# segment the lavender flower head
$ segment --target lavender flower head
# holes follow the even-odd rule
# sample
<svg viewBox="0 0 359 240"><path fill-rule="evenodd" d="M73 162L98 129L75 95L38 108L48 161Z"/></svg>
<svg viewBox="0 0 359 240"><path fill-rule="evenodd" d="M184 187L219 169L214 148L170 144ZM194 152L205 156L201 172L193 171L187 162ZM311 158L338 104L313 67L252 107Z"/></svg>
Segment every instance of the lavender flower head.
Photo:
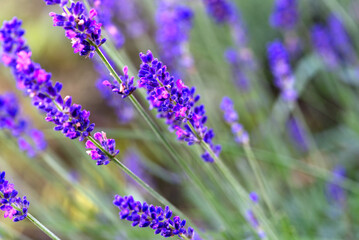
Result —
<svg viewBox="0 0 359 240"><path fill-rule="evenodd" d="M172 217L172 212L167 205L164 209L158 206L149 205L145 202L143 203L134 200L132 196L126 196L122 197L117 194L114 199L113 204L120 209L119 215L121 219L125 219L132 222L132 226L134 227L138 225L140 228L149 227L155 230L154 234L159 234L164 237L170 237L177 236L181 238L185 237L188 239L193 239L194 233L193 229L190 227L187 229L185 228L186 220L182 220L177 216Z"/></svg>
<svg viewBox="0 0 359 240"><path fill-rule="evenodd" d="M335 205L340 208L344 208L346 203L346 192L340 185L344 182L346 175L346 171L344 167L339 165L332 170L332 176L331 180L327 183L326 188L326 195L328 200L331 204Z"/></svg>
<svg viewBox="0 0 359 240"><path fill-rule="evenodd" d="M103 81L103 85L110 87L112 90L112 92L122 95L123 98L125 98L132 94L136 89L136 88L134 85L134 77L132 77L130 78L128 74L128 68L126 65L123 69L124 75L120 76L120 78L122 82L120 83L115 80L112 79L111 82L108 80Z"/></svg>
<svg viewBox="0 0 359 240"><path fill-rule="evenodd" d="M235 137L235 141L240 144L245 144L249 143L249 136L247 132L239 122L238 124L239 117L237 112L235 111L233 102L232 101L229 97L223 97L220 107L224 114L223 116L226 122L227 123L231 126L232 132L233 133Z"/></svg>
<svg viewBox="0 0 359 240"><path fill-rule="evenodd" d="M268 47L268 57L271 70L275 78L275 85L280 89L282 98L286 101L290 102L297 100L297 93L294 88L295 78L292 72L291 66L290 65L288 53L283 45L280 41L273 41Z"/></svg>
<svg viewBox="0 0 359 240"><path fill-rule="evenodd" d="M0 31L1 58L4 65L10 68L16 80L18 88L31 98L34 106L47 113L45 121L52 122L56 125L54 130L58 131L62 131L65 136L71 139L79 138L80 142L91 133L94 128L94 124L89 121L90 112L82 109L80 105L76 104L72 104L72 100L70 96L63 98L60 94L63 85L57 81L54 85L51 79L51 74L46 72L39 64L32 61L31 56L31 51L27 45L23 36L25 31L21 27L21 22L15 18L12 20L4 23Z"/></svg>
<svg viewBox="0 0 359 240"><path fill-rule="evenodd" d="M148 51L147 54L140 53L140 57L142 61L138 76L140 77L138 84L140 88L145 88L147 91L147 98L150 103L150 108L156 108L158 111L158 118L166 118L166 123L169 125L171 130L175 130L179 140L187 141L188 145L199 144L203 141L209 145L215 154L219 154L220 150L220 146L215 146L212 142L214 135L214 131L205 126L207 118L205 114L205 110L203 105L195 106L201 96L195 94L195 87L190 88L183 83L181 79L176 79L167 72L167 67L152 55L151 51ZM205 161L209 162L213 162L214 160L207 151L202 156Z"/></svg>
<svg viewBox="0 0 359 240"><path fill-rule="evenodd" d="M248 209L246 213L245 217L248 223L255 229L257 233L259 238L263 239L266 238L266 234L261 227L259 222L252 209ZM256 192L252 192L251 194L250 192L250 198L255 205L258 204L259 200L259 197L257 193Z"/></svg>
<svg viewBox="0 0 359 240"><path fill-rule="evenodd" d="M116 148L114 139L108 139L105 132L98 132L94 134L94 137L101 146L101 149L95 144L91 141L89 139L86 143L86 148L88 149L92 149L87 151L87 154L91 156L92 159L97 161L96 165L108 165L112 158L116 156L119 152Z"/></svg>
<svg viewBox="0 0 359 240"><path fill-rule="evenodd" d="M355 49L353 47L352 42L349 36L347 31L344 26L342 22L338 17L333 14L331 14L328 18L327 20L330 36L333 46L340 57L344 60L350 63L355 63L356 61Z"/></svg>
<svg viewBox="0 0 359 240"><path fill-rule="evenodd" d="M207 11L212 18L218 23L226 23L232 19L233 9L232 10L232 5L226 0L203 0L206 7Z"/></svg>
<svg viewBox="0 0 359 240"><path fill-rule="evenodd" d="M332 42L328 28L324 25L316 24L311 29L311 37L312 43L314 47L317 52L321 57L326 65L330 68L335 68L339 66L339 61L340 63L339 57L337 53L334 48L333 42Z"/></svg>
<svg viewBox="0 0 359 240"><path fill-rule="evenodd" d="M4 217L6 218L8 217L14 221L12 222L17 222L22 220L26 218L27 216L28 208L30 203L25 196L23 198L19 197L17 197L18 193L19 192L14 189L14 184L9 183L5 178L5 173L4 171L0 173L0 193L1 191L0 200L0 208L4 213Z"/></svg>
<svg viewBox="0 0 359 240"><path fill-rule="evenodd" d="M296 118L292 117L290 117L287 122L287 125L288 133L291 138L295 144L295 145L298 149L299 150L303 152L307 152L309 149L309 142L308 144L306 133L301 124Z"/></svg>
<svg viewBox="0 0 359 240"><path fill-rule="evenodd" d="M298 13L297 0L276 0L274 6L272 14L270 18L270 22L273 27L276 28L284 30L289 30L294 28L298 21L299 15Z"/></svg>
<svg viewBox="0 0 359 240"><path fill-rule="evenodd" d="M45 149L47 145L43 133L39 130L31 127L30 121L23 116L22 116L19 104L17 99L15 95L11 93L6 93L1 95L0 96L0 129L5 129L9 130L14 137L17 138L20 150L25 151L29 157L33 157Z"/></svg>
<svg viewBox="0 0 359 240"><path fill-rule="evenodd" d="M192 56L186 50L187 45L189 38L189 33L192 27L193 11L189 7L172 2L161 1L159 8L157 9L156 16L157 29L156 34L156 40L160 49L161 58L167 65L170 69L178 71L182 68L186 67L191 66L192 62Z"/></svg>
<svg viewBox="0 0 359 240"><path fill-rule="evenodd" d="M64 27L66 37L70 39L75 53L78 53L82 56L88 56L92 58L97 47L101 46L106 40L105 38L102 38L101 32L101 28L102 24L96 22L95 17L97 13L95 9L91 9L87 14L84 4L80 2L71 3L70 7L64 6L63 9L64 12L60 15L53 12L49 14L53 19L54 26Z"/></svg>

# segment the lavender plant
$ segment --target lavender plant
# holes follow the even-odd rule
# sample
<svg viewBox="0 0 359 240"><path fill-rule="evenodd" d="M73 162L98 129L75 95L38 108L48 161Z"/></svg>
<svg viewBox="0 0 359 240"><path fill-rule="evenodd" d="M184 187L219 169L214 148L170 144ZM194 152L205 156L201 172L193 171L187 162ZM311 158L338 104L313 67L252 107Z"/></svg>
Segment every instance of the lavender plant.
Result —
<svg viewBox="0 0 359 240"><path fill-rule="evenodd" d="M359 37L354 7L349 11L347 2L278 0L272 1L206 0L187 1L87 0L83 1L47 0L32 3L25 1L22 6L16 0L4 2L0 10L0 18L11 18L16 5L16 16L26 19L23 26L17 18L5 22L0 31L0 60L6 68L0 68L0 161L2 170L16 179L16 184L31 200L30 211L65 239L221 239L357 239L359 218L355 215L358 195L356 168L358 134L357 107L357 44ZM25 220L18 223L0 224L0 236L6 239L50 238L59 239L28 212L27 200L19 197L2 172L0 176L0 208L8 218ZM9 93L18 89L27 97L18 101ZM45 117L45 121L28 105L30 101ZM26 223L25 218L34 223L43 233ZM99 167L84 160L89 156L94 160ZM72 49L67 47L65 40L71 40ZM28 35L29 45L24 37L25 29ZM134 154L128 155L128 149L135 149ZM158 202L156 207L145 202ZM24 15L22 8L31 10ZM103 108L102 104L108 104L111 108ZM34 131L32 121L39 130ZM133 180L139 184L126 184ZM141 156L141 166L136 162Z"/></svg>

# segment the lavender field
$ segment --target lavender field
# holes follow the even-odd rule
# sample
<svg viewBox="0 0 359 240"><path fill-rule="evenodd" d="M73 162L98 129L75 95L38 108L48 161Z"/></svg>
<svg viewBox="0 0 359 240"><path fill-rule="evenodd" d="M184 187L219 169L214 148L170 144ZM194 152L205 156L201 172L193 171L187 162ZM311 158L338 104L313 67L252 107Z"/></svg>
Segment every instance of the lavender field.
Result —
<svg viewBox="0 0 359 240"><path fill-rule="evenodd" d="M76 0L0 0L0 143L0 239L72 239L157 240L166 238L188 240L253 240L257 239L282 240L354 240L359 238L359 146L359 2L355 0Z"/></svg>

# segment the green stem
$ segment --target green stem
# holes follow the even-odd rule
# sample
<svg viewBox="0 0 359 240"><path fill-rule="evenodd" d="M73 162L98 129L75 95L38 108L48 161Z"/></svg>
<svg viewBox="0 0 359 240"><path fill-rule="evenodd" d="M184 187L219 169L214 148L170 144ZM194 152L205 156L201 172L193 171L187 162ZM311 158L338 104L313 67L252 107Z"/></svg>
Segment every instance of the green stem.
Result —
<svg viewBox="0 0 359 240"><path fill-rule="evenodd" d="M47 228L39 221L32 215L29 213L28 212L27 217L28 219L42 231L48 236L52 239L56 240L60 240L60 238L58 237Z"/></svg>
<svg viewBox="0 0 359 240"><path fill-rule="evenodd" d="M261 194L272 216L276 215L275 214L275 210L268 196L267 188L265 187L264 178L260 168L257 162L253 152L249 143L244 143L243 147L249 163L256 178L260 189Z"/></svg>

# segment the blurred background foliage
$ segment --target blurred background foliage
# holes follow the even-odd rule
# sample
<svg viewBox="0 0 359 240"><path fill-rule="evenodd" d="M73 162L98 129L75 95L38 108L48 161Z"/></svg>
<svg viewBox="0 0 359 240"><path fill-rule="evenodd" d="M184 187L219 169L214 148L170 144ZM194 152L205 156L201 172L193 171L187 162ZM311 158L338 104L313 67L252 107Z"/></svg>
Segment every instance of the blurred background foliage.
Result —
<svg viewBox="0 0 359 240"><path fill-rule="evenodd" d="M358 181L359 131L358 110L359 65L340 67L334 70L327 67L315 53L310 36L310 27L316 23L323 23L330 13L334 13L342 19L352 41L356 56L359 45L359 3L354 0L300 0L300 21L296 30L303 43L300 55L291 62L296 78L296 88L301 95L295 106L287 106L281 99L274 85L267 58L267 44L277 39L283 39L283 34L271 27L268 20L272 10L273 0L234 0L241 12L249 40L248 44L257 60L257 66L250 80L253 87L250 92L243 92L234 87L230 68L224 57L227 47L233 45L229 28L225 25L217 25L208 16L200 0L182 1L191 7L195 14L189 45L200 80L194 72L187 72L183 78L188 85L196 85L208 113L208 125L214 128L216 135L215 141L223 146L222 157L248 191L257 191L243 149L233 141L230 130L223 120L219 105L223 96L231 97L240 116L240 121L249 133L254 153L259 161L276 208L276 216L271 217L282 239L359 239L358 223L359 195ZM10 71L0 66L0 93L14 91L21 101L24 114L30 116L34 125L44 131L49 146L45 153L31 159L18 150L16 141L5 131L0 132L0 166L22 194L27 195L31 202L30 211L49 227L65 239L162 239L153 235L152 230L131 228L129 223L118 220L118 211L112 204L113 194L127 195L132 194L139 200L145 199L153 204L157 202L115 167L97 167L84 151L83 143L69 140L57 133L16 89ZM63 94L72 96L74 102L78 103L91 112L91 119L98 129L105 130L110 138L115 138L121 151L119 156L129 167L136 158L148 183L178 207L184 210L205 233L206 239L256 239L245 220L237 216L225 196L216 195L215 200L231 221L233 233L228 233L213 215L212 208L176 165L151 131L139 116L128 124L119 124L112 108L107 105L96 88L95 83L98 77L91 60L74 54L69 41L64 36L62 29L53 27L48 13L52 11L59 12L59 8L46 6L42 0L0 0L0 21L8 20L15 16L22 19L34 61L51 73L54 81L63 82ZM156 27L153 18L157 3L153 0L136 0L149 27L146 37L132 40L128 39L119 53L128 56L137 71L140 62L137 54L150 49L157 53L154 38ZM221 193L213 178L209 180L203 162L193 157L196 152L175 140L175 134L168 132L160 119L162 132L190 163L193 170L215 194ZM16 224L2 219L0 229L1 239L48 239L28 221ZM345 203L342 207L331 203L326 194L326 186L333 178L332 170L337 164L346 168L346 178L340 184L346 195ZM287 125L287 120L294 117L300 120L309 144L308 150L302 151L291 138Z"/></svg>

